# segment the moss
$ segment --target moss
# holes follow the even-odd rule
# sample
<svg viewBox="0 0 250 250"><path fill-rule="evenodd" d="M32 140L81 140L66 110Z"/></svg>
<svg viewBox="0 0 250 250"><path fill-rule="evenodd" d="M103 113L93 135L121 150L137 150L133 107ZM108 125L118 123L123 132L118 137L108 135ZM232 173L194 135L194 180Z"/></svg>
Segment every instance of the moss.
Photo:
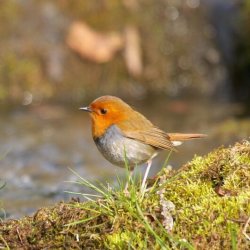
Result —
<svg viewBox="0 0 250 250"><path fill-rule="evenodd" d="M165 197L173 202L176 206L176 225L173 232L190 241L197 246L204 246L219 249L223 246L226 249L230 249L232 228L237 232L237 243L239 248L245 244L247 244L241 232L244 224L244 219L246 219L250 212L250 205L249 201L250 197L250 146L249 141L241 144L237 144L233 147L228 149L223 147L214 151L205 157L196 157L179 171L176 178L165 185Z"/></svg>
<svg viewBox="0 0 250 250"><path fill-rule="evenodd" d="M83 203L76 201L68 203L60 203L51 208L40 208L33 217L25 217L18 220L8 220L0 223L0 247L6 247L22 249L60 248L73 249L178 249L247 249L249 243L242 232L250 213L250 141L245 141L228 148L220 147L204 157L197 156L178 171L162 170L152 184L151 188L146 192L143 198L134 185L131 186L129 198L120 190L113 190L109 188L102 198L97 200ZM164 223L168 218L169 224L166 230ZM169 217L165 211L172 206L169 210ZM169 222L174 218L173 225ZM250 234L248 226L246 233Z"/></svg>

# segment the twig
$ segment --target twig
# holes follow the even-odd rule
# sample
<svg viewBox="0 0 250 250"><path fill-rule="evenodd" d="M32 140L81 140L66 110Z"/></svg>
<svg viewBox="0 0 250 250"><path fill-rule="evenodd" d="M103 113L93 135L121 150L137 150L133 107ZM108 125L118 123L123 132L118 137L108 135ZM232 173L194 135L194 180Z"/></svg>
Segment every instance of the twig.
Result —
<svg viewBox="0 0 250 250"><path fill-rule="evenodd" d="M247 229L249 225L250 221L250 217L249 217L245 225L244 226L243 230L243 234L250 242L250 237L247 233Z"/></svg>
<svg viewBox="0 0 250 250"><path fill-rule="evenodd" d="M22 244L23 244L23 242L19 231L17 227L16 230L16 231L19 239Z"/></svg>

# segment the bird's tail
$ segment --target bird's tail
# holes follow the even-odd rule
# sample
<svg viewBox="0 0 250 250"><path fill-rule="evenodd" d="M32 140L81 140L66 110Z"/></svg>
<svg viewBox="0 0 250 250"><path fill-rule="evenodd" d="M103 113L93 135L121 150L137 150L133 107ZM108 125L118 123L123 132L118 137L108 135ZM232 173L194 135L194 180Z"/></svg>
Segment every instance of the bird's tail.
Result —
<svg viewBox="0 0 250 250"><path fill-rule="evenodd" d="M202 134L192 134L176 133L168 133L169 138L172 142L174 146L177 146L182 144L182 141L186 141L187 140L203 138L207 136L208 135Z"/></svg>

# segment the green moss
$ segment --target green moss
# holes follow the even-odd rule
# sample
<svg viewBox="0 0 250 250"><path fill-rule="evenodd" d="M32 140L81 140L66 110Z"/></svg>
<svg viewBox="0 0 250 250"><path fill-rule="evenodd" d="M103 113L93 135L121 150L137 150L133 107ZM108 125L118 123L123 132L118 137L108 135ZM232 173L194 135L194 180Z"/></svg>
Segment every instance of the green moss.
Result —
<svg viewBox="0 0 250 250"><path fill-rule="evenodd" d="M41 208L33 217L26 217L19 220L8 220L0 224L0 247L21 248L54 248L120 249L213 249L247 249L249 243L242 232L250 213L250 142L245 141L228 148L221 147L204 157L196 157L177 172L165 170L161 171L151 187L143 197L134 183L129 186L129 196L126 196L122 190L103 189L103 198L83 203L74 200L70 204L60 203L52 208ZM165 208L170 209L172 203L172 208L167 213ZM79 183L83 183L84 179L80 179ZM249 233L249 227L245 233Z"/></svg>
<svg viewBox="0 0 250 250"><path fill-rule="evenodd" d="M224 148L217 149L206 157L197 157L179 171L176 178L168 182L164 187L166 199L172 201L176 206L176 225L173 232L186 239L196 245L205 245L212 248L220 249L221 244L230 248L231 238L230 234L232 227L236 230L238 236L237 238L238 246L243 245L244 239L241 233L243 224L239 222L242 218L247 218L250 212L250 169L250 145L248 141L242 144L237 144L233 147L228 149Z"/></svg>

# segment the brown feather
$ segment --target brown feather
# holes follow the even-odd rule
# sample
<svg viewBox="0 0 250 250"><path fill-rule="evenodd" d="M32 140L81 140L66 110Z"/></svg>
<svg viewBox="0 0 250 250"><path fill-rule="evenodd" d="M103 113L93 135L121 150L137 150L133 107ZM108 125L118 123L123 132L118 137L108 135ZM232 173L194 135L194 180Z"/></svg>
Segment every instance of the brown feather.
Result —
<svg viewBox="0 0 250 250"><path fill-rule="evenodd" d="M168 134L156 127L148 120L142 115L139 113L133 110L134 111L129 114L130 119L122 121L116 125L121 129L121 130L125 136L129 138L138 140L144 143L160 149L165 149L176 151L176 150L169 137Z"/></svg>
<svg viewBox="0 0 250 250"><path fill-rule="evenodd" d="M153 128L150 130L137 131L133 132L134 131L126 132L125 135L126 137L138 140L144 143L160 149L165 149L176 151L176 150L170 140L168 138L166 133L165 135L162 133L158 133L154 130L157 128Z"/></svg>
<svg viewBox="0 0 250 250"><path fill-rule="evenodd" d="M183 141L193 139L197 139L206 137L208 135L202 134L192 134L176 133L168 133L168 134L170 141Z"/></svg>

